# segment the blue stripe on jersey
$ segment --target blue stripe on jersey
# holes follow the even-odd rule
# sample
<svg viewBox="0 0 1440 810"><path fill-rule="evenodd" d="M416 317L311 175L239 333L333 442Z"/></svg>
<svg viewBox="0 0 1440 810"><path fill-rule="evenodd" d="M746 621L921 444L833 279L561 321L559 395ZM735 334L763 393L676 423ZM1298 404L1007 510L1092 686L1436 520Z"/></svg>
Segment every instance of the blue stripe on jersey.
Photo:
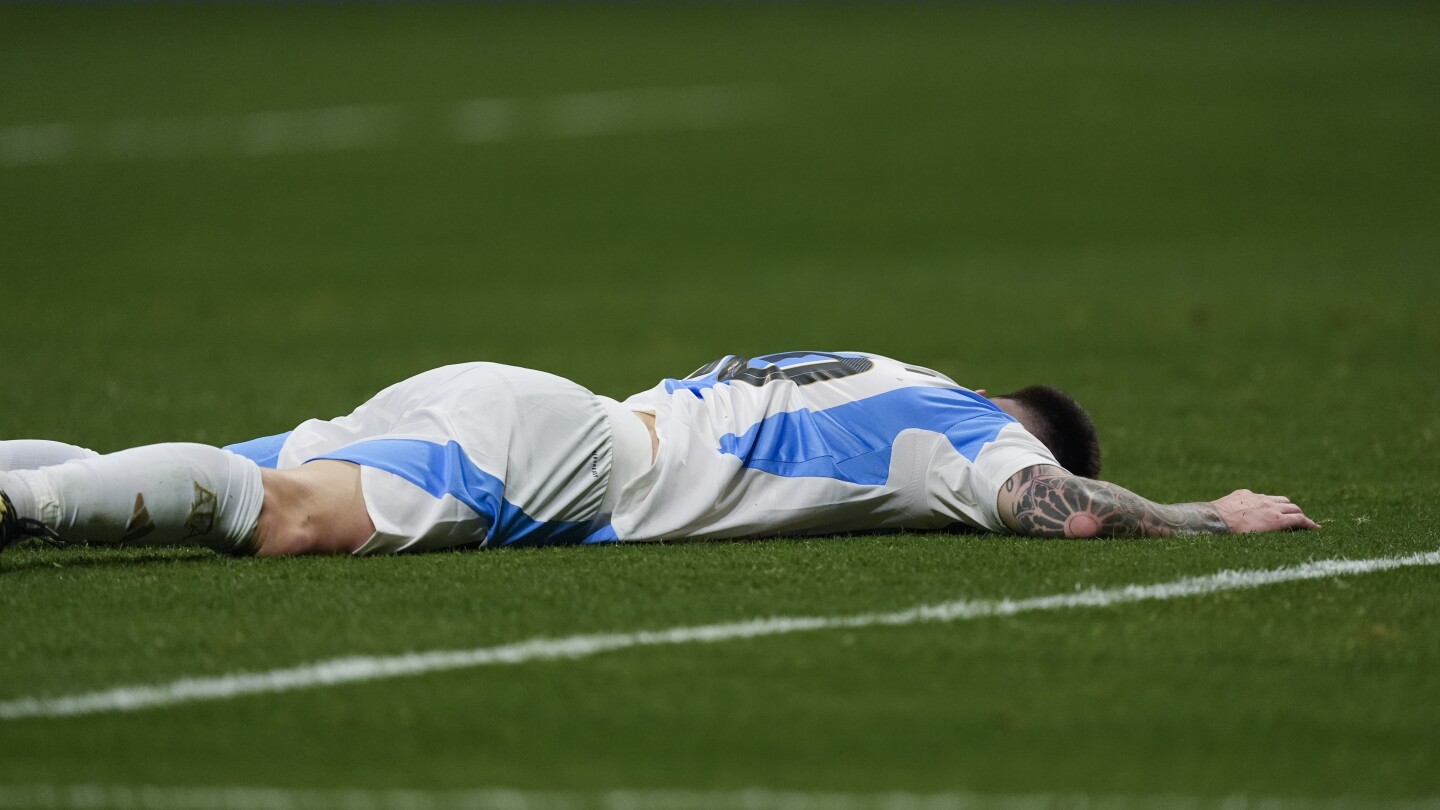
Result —
<svg viewBox="0 0 1440 810"><path fill-rule="evenodd" d="M222 448L229 451L250 459L263 468L276 468L278 461L278 457L285 442L290 437L292 430L283 433L230 445Z"/></svg>
<svg viewBox="0 0 1440 810"><path fill-rule="evenodd" d="M606 516L595 521L575 522L544 522L533 519L520 508L504 499L504 484L501 479L484 471L466 456L458 442L452 441L444 445L417 439L376 439L353 444L316 458L347 461L390 472L417 486L437 499L450 494L489 522L488 544L519 545L572 544L614 541L618 539Z"/></svg>
<svg viewBox="0 0 1440 810"><path fill-rule="evenodd" d="M920 429L943 434L961 455L973 462L984 445L992 441L1005 426L1016 421L988 400L968 390L928 387L906 387L820 411L802 410L773 414L738 436L730 433L720 438L720 452L740 457L744 467L788 477L824 477L865 485L882 485L887 481L893 444L898 434L907 429Z"/></svg>

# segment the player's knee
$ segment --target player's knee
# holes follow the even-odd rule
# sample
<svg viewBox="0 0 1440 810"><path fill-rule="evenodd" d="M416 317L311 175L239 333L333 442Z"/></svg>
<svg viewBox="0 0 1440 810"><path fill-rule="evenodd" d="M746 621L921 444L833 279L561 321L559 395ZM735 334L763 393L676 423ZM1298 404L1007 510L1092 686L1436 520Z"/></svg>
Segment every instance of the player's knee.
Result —
<svg viewBox="0 0 1440 810"><path fill-rule="evenodd" d="M263 470L264 497L254 543L258 556L306 554L316 538L312 521L306 521L307 499L304 484L285 472Z"/></svg>
<svg viewBox="0 0 1440 810"><path fill-rule="evenodd" d="M353 553L368 539L374 528L363 508L363 500L359 505L359 516L352 514L357 507L336 492L344 492L348 470L301 469L283 471L263 470L265 495L255 541L256 553L263 556Z"/></svg>
<svg viewBox="0 0 1440 810"><path fill-rule="evenodd" d="M286 514L275 514L269 509L263 511L259 526L257 529L256 556L288 556L315 553L319 538L318 532L314 531L313 527L307 527L303 521Z"/></svg>

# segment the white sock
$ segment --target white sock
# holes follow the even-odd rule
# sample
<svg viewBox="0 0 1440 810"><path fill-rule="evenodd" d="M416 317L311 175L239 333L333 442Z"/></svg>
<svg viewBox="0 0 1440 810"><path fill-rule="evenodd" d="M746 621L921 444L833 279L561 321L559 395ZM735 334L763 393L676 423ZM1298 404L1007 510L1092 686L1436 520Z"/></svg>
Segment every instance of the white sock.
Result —
<svg viewBox="0 0 1440 810"><path fill-rule="evenodd" d="M0 483L13 500L19 515L40 520L66 540L129 545L202 545L223 553L249 554L264 495L259 466L247 458L204 444L172 443L147 446L37 469L0 473Z"/></svg>
<svg viewBox="0 0 1440 810"><path fill-rule="evenodd" d="M32 469L59 464L72 460L97 457L99 453L85 448L56 441L40 440L9 440L0 442L0 471Z"/></svg>

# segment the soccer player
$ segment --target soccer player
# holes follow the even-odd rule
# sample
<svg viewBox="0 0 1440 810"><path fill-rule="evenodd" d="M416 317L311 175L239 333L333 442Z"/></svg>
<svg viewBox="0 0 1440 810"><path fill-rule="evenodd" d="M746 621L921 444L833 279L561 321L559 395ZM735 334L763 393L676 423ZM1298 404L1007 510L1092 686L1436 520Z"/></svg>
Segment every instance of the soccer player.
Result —
<svg viewBox="0 0 1440 810"><path fill-rule="evenodd" d="M991 399L936 372L869 353L809 351L718 359L684 378L667 380L620 403L553 375L486 362L438 368L389 387L344 418L308 421L287 433L220 448L194 444L160 444L103 455L57 442L0 441L0 549L26 536L115 544L199 544L230 554L385 553L473 546L758 537L883 530L977 530L1047 537L1158 536L1319 528L1288 498L1238 491L1212 502L1162 505L1098 479L1099 447L1092 421L1072 399L1051 387L1034 386Z"/></svg>

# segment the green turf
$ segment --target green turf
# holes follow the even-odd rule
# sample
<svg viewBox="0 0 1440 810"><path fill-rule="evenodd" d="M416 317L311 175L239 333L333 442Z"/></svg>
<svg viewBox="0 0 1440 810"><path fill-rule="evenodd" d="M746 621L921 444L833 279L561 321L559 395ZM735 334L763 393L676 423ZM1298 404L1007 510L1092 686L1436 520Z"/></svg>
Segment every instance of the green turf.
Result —
<svg viewBox="0 0 1440 810"><path fill-rule="evenodd" d="M933 536L506 551L387 559L223 560L204 552L14 549L0 558L0 700L373 654L783 615L850 614L967 597L1026 596L1333 557L1372 557L1440 548L1440 317L1440 10L1421 4L1393 5L628 5L0 7L0 129L62 121L90 135L116 122L375 104L404 105L398 139L384 148L254 157L236 153L118 161L83 143L61 163L0 163L0 301L6 327L0 437L53 436L104 450L163 440L233 442L346 411L388 382L441 363L484 358L548 369L619 397L720 356L806 348L871 350L944 370L972 387L1060 384L1088 405L1105 438L1107 477L1158 499L1212 498L1239 486L1293 495L1326 528L1306 535L1091 544ZM643 650L81 719L0 721L0 784L245 785L305 787L744 788L844 791L1421 797L1440 792L1440 570L1422 568L1165 603ZM464 100L687 85L743 85L764 101L734 127L460 145L447 138L446 112Z"/></svg>

